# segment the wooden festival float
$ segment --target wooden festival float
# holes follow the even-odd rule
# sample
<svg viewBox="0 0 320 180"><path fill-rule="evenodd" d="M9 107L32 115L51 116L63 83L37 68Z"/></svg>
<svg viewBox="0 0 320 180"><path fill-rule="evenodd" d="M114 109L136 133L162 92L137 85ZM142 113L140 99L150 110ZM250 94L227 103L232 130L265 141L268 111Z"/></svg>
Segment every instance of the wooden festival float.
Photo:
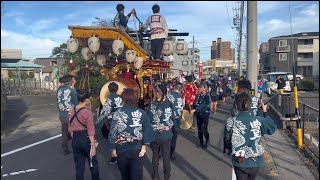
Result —
<svg viewBox="0 0 320 180"><path fill-rule="evenodd" d="M129 87L134 89L138 98L144 101L152 96L152 82L154 78L162 80L165 79L170 79L170 74L172 74L172 62L166 61L149 60L151 48L151 43L148 39L150 35L149 33L144 34L138 31L125 32L117 27L93 26L67 26L72 32L72 36L68 39L67 44L68 52L73 53L77 51L78 47L82 47L81 52L84 61L95 60L100 66L101 75L105 77L108 81L102 88L100 92L100 100L102 104L104 104L109 93L107 88L110 82L115 82L120 86L118 93L120 95L124 88ZM177 30L169 30L169 38L165 41L162 54L166 56L172 55L174 50L178 54L182 54L186 55L188 52L187 42L183 40L172 41L172 37L179 36L188 36L190 33L182 33L174 32ZM72 63L72 58L69 62Z"/></svg>

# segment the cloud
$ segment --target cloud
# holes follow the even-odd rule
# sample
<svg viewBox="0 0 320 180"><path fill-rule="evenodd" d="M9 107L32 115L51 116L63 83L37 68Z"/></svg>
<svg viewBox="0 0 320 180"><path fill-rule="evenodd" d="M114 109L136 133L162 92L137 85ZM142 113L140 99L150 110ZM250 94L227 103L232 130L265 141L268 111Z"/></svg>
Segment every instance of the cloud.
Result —
<svg viewBox="0 0 320 180"><path fill-rule="evenodd" d="M291 24L293 33L307 32L311 32L313 31L318 32L319 30L319 17L318 19L319 14L318 5L314 4L308 6L301 10L297 13L295 13L291 11ZM285 19L273 19L262 21L263 22L258 25L258 34L260 35L259 40L263 40L264 42L271 38L272 37L283 35L290 35L291 33L290 22L289 16Z"/></svg>
<svg viewBox="0 0 320 180"><path fill-rule="evenodd" d="M36 22L30 25L30 27L32 31L34 34L39 33L41 33L42 30L46 30L47 29L52 28L52 27L56 22L57 24L57 19L53 18L54 19L48 19L36 21Z"/></svg>
<svg viewBox="0 0 320 180"><path fill-rule="evenodd" d="M313 17L319 16L319 8L317 4L313 4L311 5L304 10L300 12L300 14L308 16L315 16Z"/></svg>
<svg viewBox="0 0 320 180"><path fill-rule="evenodd" d="M60 44L49 39L42 39L34 36L28 35L20 34L13 32L7 31L3 29L1 29L1 44L2 48L7 48L22 49L23 57L24 58L26 58L47 57L51 55L51 52L53 48L59 45Z"/></svg>
<svg viewBox="0 0 320 180"><path fill-rule="evenodd" d="M283 2L275 1L259 1L258 4L257 10L258 14L263 14L271 12L276 10L282 7L283 6Z"/></svg>

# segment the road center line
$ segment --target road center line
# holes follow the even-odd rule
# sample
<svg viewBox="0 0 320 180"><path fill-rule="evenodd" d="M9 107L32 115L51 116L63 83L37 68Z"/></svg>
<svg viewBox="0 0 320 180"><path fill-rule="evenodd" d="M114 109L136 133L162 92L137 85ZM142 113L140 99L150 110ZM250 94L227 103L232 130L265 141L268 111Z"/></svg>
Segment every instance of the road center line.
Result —
<svg viewBox="0 0 320 180"><path fill-rule="evenodd" d="M62 134L60 134L55 136L54 136L50 138L48 138L44 140L28 145L17 149L15 150L13 150L9 152L2 154L1 153L1 158L6 156L20 151L26 149L40 144L46 142L57 138L62 136Z"/></svg>

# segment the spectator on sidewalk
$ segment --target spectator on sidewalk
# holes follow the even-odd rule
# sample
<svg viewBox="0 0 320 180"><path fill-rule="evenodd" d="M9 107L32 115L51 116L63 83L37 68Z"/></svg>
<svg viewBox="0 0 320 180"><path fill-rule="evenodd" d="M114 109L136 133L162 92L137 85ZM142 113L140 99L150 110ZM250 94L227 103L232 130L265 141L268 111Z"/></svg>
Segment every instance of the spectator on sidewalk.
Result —
<svg viewBox="0 0 320 180"><path fill-rule="evenodd" d="M283 89L286 85L286 81L279 75L277 75L277 77L275 81L275 82L277 85L277 91L281 94L283 94Z"/></svg>
<svg viewBox="0 0 320 180"><path fill-rule="evenodd" d="M63 84L59 88L57 92L57 102L59 113L59 118L61 123L62 139L62 144L61 144L64 155L70 154L72 152L69 150L69 146L68 144L70 139L71 139L70 135L68 131L68 126L69 122L68 117L68 113L73 109L74 105L75 107L78 103L77 91L70 85L74 85L74 82L71 80L75 77L74 76L67 74L60 79Z"/></svg>
<svg viewBox="0 0 320 180"><path fill-rule="evenodd" d="M262 166L264 161L263 158L264 149L262 143L262 137L266 134L272 135L276 129L276 125L270 117L266 116L267 110L265 105L261 102L261 106L263 113L263 117L259 116L252 116L249 112L251 105L251 97L246 93L240 93L235 96L235 101L236 107L240 112L234 117L229 118L225 126L225 130L224 134L225 144L231 146L232 163L236 174L237 180L254 180L259 172L259 168Z"/></svg>

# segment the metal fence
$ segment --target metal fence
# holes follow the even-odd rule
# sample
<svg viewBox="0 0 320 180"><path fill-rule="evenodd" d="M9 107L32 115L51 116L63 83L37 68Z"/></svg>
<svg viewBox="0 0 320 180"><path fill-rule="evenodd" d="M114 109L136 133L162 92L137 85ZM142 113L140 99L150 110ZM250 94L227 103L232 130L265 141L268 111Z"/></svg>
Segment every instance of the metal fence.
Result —
<svg viewBox="0 0 320 180"><path fill-rule="evenodd" d="M14 96L35 95L51 95L55 94L59 86L59 85L58 81L42 81L33 79L29 80L25 80L7 79L2 79L1 82L1 89L2 93L6 96Z"/></svg>
<svg viewBox="0 0 320 180"><path fill-rule="evenodd" d="M317 97L311 97L307 100L308 97L303 97L304 102L299 100L298 104L302 125L303 136L303 140L305 147L312 151L315 156L319 159L319 109L311 106L305 103L306 102L311 102L311 99L319 101L319 96ZM282 117L290 117L294 116L295 112L295 102L293 97L289 95L281 95L271 100L270 103L278 113L280 113ZM297 136L296 121L285 121L286 125L294 132Z"/></svg>

